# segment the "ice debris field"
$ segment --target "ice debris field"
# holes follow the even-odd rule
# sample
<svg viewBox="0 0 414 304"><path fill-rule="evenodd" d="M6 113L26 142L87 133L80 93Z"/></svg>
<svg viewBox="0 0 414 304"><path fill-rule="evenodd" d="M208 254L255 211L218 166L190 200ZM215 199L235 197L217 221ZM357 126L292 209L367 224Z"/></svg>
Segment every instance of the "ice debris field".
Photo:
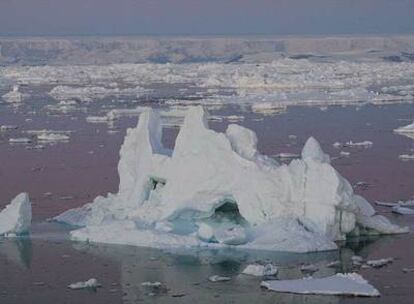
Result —
<svg viewBox="0 0 414 304"><path fill-rule="evenodd" d="M121 148L118 169L120 180L119 193L98 197L91 203L79 208L68 210L54 219L80 228L71 231L72 240L135 245L160 248L205 247L213 248L230 246L236 248L296 252L310 252L337 249L335 241L344 240L349 237L361 235L406 233L409 229L392 224L383 216L377 214L371 204L362 197L354 194L352 186L331 166L329 156L324 153L315 138L309 138L302 151L301 158L292 160L287 166L257 152L257 138L253 131L235 124L230 124L224 134L209 130L203 108L198 106L189 109L175 142L174 150L167 150L161 143L162 129L158 112L150 109L141 114L137 127L128 130L124 143Z"/></svg>

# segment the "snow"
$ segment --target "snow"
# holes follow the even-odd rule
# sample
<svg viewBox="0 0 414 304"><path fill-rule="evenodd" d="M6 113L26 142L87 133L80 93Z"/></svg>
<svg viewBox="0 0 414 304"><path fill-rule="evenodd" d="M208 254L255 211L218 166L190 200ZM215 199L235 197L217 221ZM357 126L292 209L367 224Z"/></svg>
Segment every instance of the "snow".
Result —
<svg viewBox="0 0 414 304"><path fill-rule="evenodd" d="M93 278L92 278L86 281L82 281L70 284L69 286L68 284L68 288L75 290L80 289L95 289L102 286L98 283L97 279Z"/></svg>
<svg viewBox="0 0 414 304"><path fill-rule="evenodd" d="M339 295L376 297L380 295L379 291L371 285L360 275L356 273L343 274L339 273L330 277L320 278L307 278L292 280L282 280L262 281L261 286L273 291L301 294Z"/></svg>
<svg viewBox="0 0 414 304"><path fill-rule="evenodd" d="M277 266L270 264L263 265L259 264L250 264L243 270L242 274L248 275L261 277L266 276L274 276L278 273L278 269Z"/></svg>
<svg viewBox="0 0 414 304"><path fill-rule="evenodd" d="M0 236L5 236L18 235L23 234L28 232L31 224L32 214L31 203L29 197L27 193L21 193L14 198L9 205L7 205L4 209L0 211Z"/></svg>
<svg viewBox="0 0 414 304"><path fill-rule="evenodd" d="M408 230L392 224L385 218L367 211L369 203L354 194L352 187L329 163L329 156L323 152L318 142L313 138L308 139L302 151L302 158L293 160L288 164L281 164L257 151L257 138L253 131L238 125L231 124L224 134L208 129L207 115L201 106L189 108L176 139L174 151L168 150L161 145L162 128L160 115L156 110L148 109L141 114L137 127L128 130L120 152L118 168L120 180L119 193L98 197L91 203L79 208L70 210L56 217L55 220L82 227L71 232L72 240L124 244L161 248L220 247L295 252L308 252L337 249L336 240L345 240L348 234L403 233Z"/></svg>

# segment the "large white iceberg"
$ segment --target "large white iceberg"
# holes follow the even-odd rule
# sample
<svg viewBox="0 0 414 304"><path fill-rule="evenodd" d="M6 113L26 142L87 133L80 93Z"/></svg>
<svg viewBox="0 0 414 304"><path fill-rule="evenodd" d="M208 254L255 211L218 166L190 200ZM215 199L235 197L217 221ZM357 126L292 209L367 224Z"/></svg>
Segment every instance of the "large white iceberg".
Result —
<svg viewBox="0 0 414 304"><path fill-rule="evenodd" d="M150 109L141 114L137 128L128 130L121 152L118 168L120 179L119 193L97 198L93 202L80 208L69 210L54 219L84 228L71 231L71 239L87 241L136 245L162 248L204 246L233 246L239 248L302 252L337 249L336 240L345 240L348 234L356 235L364 233L402 233L408 230L391 224L386 218L377 215L369 203L361 197L354 195L351 185L331 166L329 156L323 152L318 142L313 138L308 139L302 151L302 159L294 159L288 166L258 153L256 133L237 124L230 124L224 134L209 129L203 107L192 107L188 111L172 151L164 148L161 142L162 129L158 113Z"/></svg>
<svg viewBox="0 0 414 304"><path fill-rule="evenodd" d="M11 203L4 208L0 213L0 236L4 236L17 235L27 233L30 227L31 223L32 214L31 209L31 204L27 193L21 193L14 198Z"/></svg>

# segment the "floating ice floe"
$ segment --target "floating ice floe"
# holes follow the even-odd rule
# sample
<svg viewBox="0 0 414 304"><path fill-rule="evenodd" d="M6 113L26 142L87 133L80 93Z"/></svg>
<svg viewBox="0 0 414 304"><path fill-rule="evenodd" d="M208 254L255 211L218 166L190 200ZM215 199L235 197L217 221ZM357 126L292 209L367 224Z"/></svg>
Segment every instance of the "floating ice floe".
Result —
<svg viewBox="0 0 414 304"><path fill-rule="evenodd" d="M9 138L9 143L14 144L27 144L32 142L33 141L29 138L21 137L23 138Z"/></svg>
<svg viewBox="0 0 414 304"><path fill-rule="evenodd" d="M405 207L402 207L401 205L391 206L392 212L403 215L414 215L414 209L409 208Z"/></svg>
<svg viewBox="0 0 414 304"><path fill-rule="evenodd" d="M67 288L75 290L80 289L95 289L102 286L101 285L95 278L92 278L86 281L82 281L70 284Z"/></svg>
<svg viewBox="0 0 414 304"><path fill-rule="evenodd" d="M399 159L403 160L404 161L410 160L414 160L414 154L401 154L400 156L399 154Z"/></svg>
<svg viewBox="0 0 414 304"><path fill-rule="evenodd" d="M375 260L369 260L365 263L369 266L375 268L380 268L389 264L393 262L394 260L393 258L389 257L390 258L386 258Z"/></svg>
<svg viewBox="0 0 414 304"><path fill-rule="evenodd" d="M63 142L69 141L70 138L69 135L72 131L59 131L43 129L44 130L30 130L24 131L28 134L36 136L38 142L46 143Z"/></svg>
<svg viewBox="0 0 414 304"><path fill-rule="evenodd" d="M299 158L300 156L300 155L292 153L280 153L274 156L277 158L282 159L286 159Z"/></svg>
<svg viewBox="0 0 414 304"><path fill-rule="evenodd" d="M216 275L212 275L214 276L211 276L207 279L211 282L222 282L229 281L232 279L229 277L222 276Z"/></svg>
<svg viewBox="0 0 414 304"><path fill-rule="evenodd" d="M358 142L353 142L352 140L347 142L342 146L347 147L362 147L367 148L372 147L373 143L372 141L367 141L369 140Z"/></svg>
<svg viewBox="0 0 414 304"><path fill-rule="evenodd" d="M340 151L340 156L349 157L351 153L346 151Z"/></svg>
<svg viewBox="0 0 414 304"><path fill-rule="evenodd" d="M414 207L414 200L407 200L407 201L389 202L384 202L376 201L375 204L380 206L389 207Z"/></svg>
<svg viewBox="0 0 414 304"><path fill-rule="evenodd" d="M302 271L300 272L307 273L313 273L319 270L319 269L316 265L312 264L307 264L309 265L301 265L300 270Z"/></svg>
<svg viewBox="0 0 414 304"><path fill-rule="evenodd" d="M375 297L380 296L380 292L371 285L360 275L356 273L343 274L339 273L330 277L320 278L311 278L313 277L293 280L280 280L262 281L261 286L273 291L280 292L300 294L338 295Z"/></svg>
<svg viewBox="0 0 414 304"><path fill-rule="evenodd" d="M141 282L141 286L154 288L160 288L162 285L162 283L157 281L153 282L147 281L142 283Z"/></svg>
<svg viewBox="0 0 414 304"><path fill-rule="evenodd" d="M407 273L414 272L414 268L404 268L401 270L405 273Z"/></svg>
<svg viewBox="0 0 414 304"><path fill-rule="evenodd" d="M14 198L9 205L7 205L4 209L0 211L0 236L9 236L20 235L28 232L31 224L32 215L31 204L29 197L27 193L21 193Z"/></svg>
<svg viewBox="0 0 414 304"><path fill-rule="evenodd" d="M58 100L66 100L70 99L75 100L79 100L83 102L91 102L95 100L99 100L111 96L132 96L136 97L149 91L139 86L128 88L123 89L119 88L108 88L100 86L87 86L83 87L67 86L60 85L53 88L49 93L49 95Z"/></svg>
<svg viewBox="0 0 414 304"><path fill-rule="evenodd" d="M405 126L400 127L396 129L394 129L394 132L399 133L414 133L414 121L413 123Z"/></svg>
<svg viewBox="0 0 414 304"><path fill-rule="evenodd" d="M2 98L4 100L7 102L12 103L19 103L23 101L24 95L19 91L19 87L18 85L14 85L12 91L9 92L3 95Z"/></svg>
<svg viewBox="0 0 414 304"><path fill-rule="evenodd" d="M46 132L37 135L37 140L43 142L56 142L65 141L69 141L70 137L68 135L56 133L50 133Z"/></svg>
<svg viewBox="0 0 414 304"><path fill-rule="evenodd" d="M250 264L243 270L242 274L248 275L261 277L268 276L275 276L278 272L278 267L272 264L260 265L262 264Z"/></svg>
<svg viewBox="0 0 414 304"><path fill-rule="evenodd" d="M301 159L292 160L289 165L280 164L257 151L257 136L252 130L231 123L224 134L208 129L207 118L202 107L190 107L176 139L174 151L164 148L161 143L162 129L158 113L150 109L140 115L138 127L128 130L124 143L121 148L118 169L120 180L119 192L105 197L99 196L93 202L79 208L69 210L58 216L54 220L82 227L71 232L72 240L125 244L162 248L193 247L215 247L231 246L235 248L298 252L332 250L338 248L334 241L346 239L347 235L406 233L408 229L391 224L384 216L378 215L367 201L354 193L351 185L330 164L329 156L324 153L316 140L309 138L303 149Z"/></svg>
<svg viewBox="0 0 414 304"><path fill-rule="evenodd" d="M1 125L0 127L0 131L6 131L18 129L18 126L14 125Z"/></svg>

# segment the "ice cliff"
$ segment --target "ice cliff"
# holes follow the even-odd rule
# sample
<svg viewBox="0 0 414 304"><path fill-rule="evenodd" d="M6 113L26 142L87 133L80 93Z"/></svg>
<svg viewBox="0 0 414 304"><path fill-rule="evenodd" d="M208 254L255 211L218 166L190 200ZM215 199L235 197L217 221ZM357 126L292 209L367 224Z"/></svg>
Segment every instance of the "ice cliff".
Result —
<svg viewBox="0 0 414 304"><path fill-rule="evenodd" d="M21 193L14 198L10 204L0 211L0 236L6 236L17 235L27 233L30 227L31 223L32 214L31 209L31 204L27 193Z"/></svg>
<svg viewBox="0 0 414 304"><path fill-rule="evenodd" d="M192 107L188 111L172 151L164 148L161 142L162 129L158 113L150 109L141 114L137 128L129 129L121 149L118 168L120 179L119 193L96 198L94 202L80 208L69 210L58 216L55 220L81 227L71 232L72 239L86 241L125 244L163 248L205 246L211 247L232 246L239 248L300 252L329 250L337 248L335 241L363 234L402 233L408 230L392 224L384 217L376 214L371 205L363 198L354 194L351 185L331 166L329 156L323 152L318 142L310 137L303 148L301 159L294 160L288 165L278 163L257 151L257 137L253 131L235 124L229 125L225 133L219 133L209 129L203 107Z"/></svg>

